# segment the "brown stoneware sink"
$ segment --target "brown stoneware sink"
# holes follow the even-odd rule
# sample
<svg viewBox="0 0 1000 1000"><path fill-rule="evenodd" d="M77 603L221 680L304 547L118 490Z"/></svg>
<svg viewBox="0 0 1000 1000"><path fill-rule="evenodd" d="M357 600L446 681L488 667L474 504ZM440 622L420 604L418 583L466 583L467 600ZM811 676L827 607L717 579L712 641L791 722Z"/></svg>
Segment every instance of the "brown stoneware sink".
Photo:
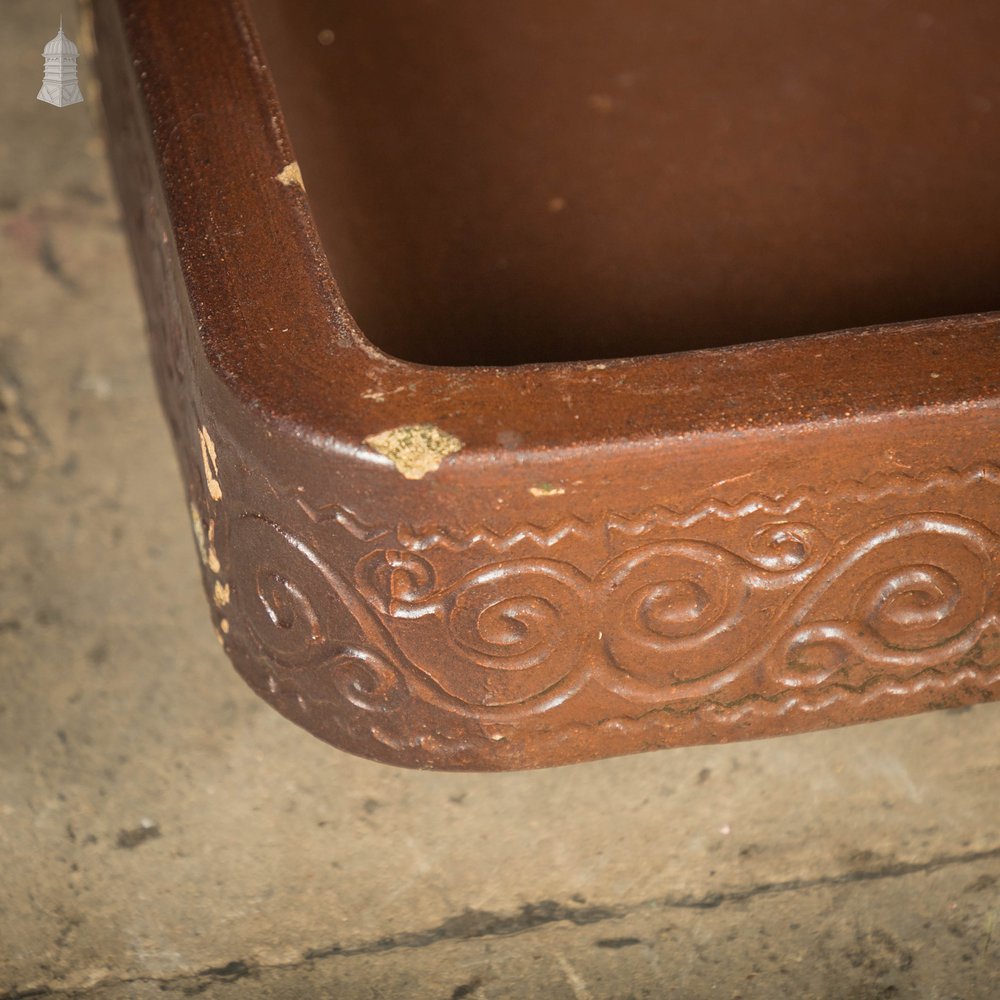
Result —
<svg viewBox="0 0 1000 1000"><path fill-rule="evenodd" d="M1000 7L992 0L849 0L845 3L519 0L252 1L95 0L95 20L111 153L148 314L155 369L183 471L206 588L221 643L248 684L286 716L333 745L385 762L427 768L498 770L552 765L664 747L779 735L985 701L1000 695L1000 278Z"/></svg>

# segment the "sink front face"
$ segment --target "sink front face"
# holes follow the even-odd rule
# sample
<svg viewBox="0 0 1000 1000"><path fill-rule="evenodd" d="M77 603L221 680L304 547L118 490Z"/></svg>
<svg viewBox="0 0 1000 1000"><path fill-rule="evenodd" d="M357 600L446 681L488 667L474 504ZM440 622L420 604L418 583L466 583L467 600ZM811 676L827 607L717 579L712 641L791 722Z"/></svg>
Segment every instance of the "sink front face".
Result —
<svg viewBox="0 0 1000 1000"><path fill-rule="evenodd" d="M409 360L454 365L637 356L997 309L1000 263L1000 7L992 0L902 0L809 4L799 0L566 2L550 0L385 0L367 2L252 0L250 6L276 86L322 240L348 307L367 336L387 352Z"/></svg>

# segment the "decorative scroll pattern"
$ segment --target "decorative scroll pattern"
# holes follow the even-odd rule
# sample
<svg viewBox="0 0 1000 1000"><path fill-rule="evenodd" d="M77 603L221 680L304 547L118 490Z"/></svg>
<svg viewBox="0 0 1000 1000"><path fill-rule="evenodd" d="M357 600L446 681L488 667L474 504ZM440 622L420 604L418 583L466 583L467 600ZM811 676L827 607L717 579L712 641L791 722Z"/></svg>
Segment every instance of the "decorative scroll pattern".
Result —
<svg viewBox="0 0 1000 1000"><path fill-rule="evenodd" d="M900 693L969 680L982 664L970 660L1000 622L997 566L1000 538L976 519L931 510L887 517L869 529L838 539L828 538L817 524L787 518L805 501L755 498L736 505L706 504L686 515L665 515L661 506L631 519L610 514L601 525L574 519L549 529L465 535L372 529L341 507L305 508L322 530L332 521L354 539L368 543L349 576L320 557L317 547L258 513L244 514L229 526L234 578L254 581L243 593L243 617L254 646L310 700L330 699L330 689L375 718L412 698L450 713L501 724L545 715L583 691L601 689L634 709L622 717L634 721L648 713L781 713L848 698L865 699L875 690ZM574 532L608 531L609 527L637 537L590 572L548 553L554 541ZM431 555L436 546L451 552L487 540L497 557L448 573ZM907 493L918 498L934 486L998 481L995 468L986 466L908 483ZM872 487L851 484L849 501L904 492L905 480L895 477ZM728 524L725 545L690 530L711 516ZM541 554L505 556L514 539L534 538ZM942 666L964 659L966 666L942 675ZM746 521L742 535L731 527Z"/></svg>
<svg viewBox="0 0 1000 1000"><path fill-rule="evenodd" d="M253 586L245 607L247 631L261 651L280 668L310 673L314 681L313 700L328 700L327 683L350 704L369 713L394 711L405 697L402 668L389 634L340 576L299 539L261 515L246 515L239 519L232 532L234 576L241 576L240 553L252 554L253 565L245 577ZM337 637L360 628L365 641L354 643Z"/></svg>

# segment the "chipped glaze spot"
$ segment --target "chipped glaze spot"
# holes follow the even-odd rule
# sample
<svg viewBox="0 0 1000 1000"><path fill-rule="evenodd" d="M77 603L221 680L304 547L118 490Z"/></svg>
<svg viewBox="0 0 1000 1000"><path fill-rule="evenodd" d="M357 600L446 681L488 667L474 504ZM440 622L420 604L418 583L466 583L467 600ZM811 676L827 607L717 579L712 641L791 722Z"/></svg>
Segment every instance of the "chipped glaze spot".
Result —
<svg viewBox="0 0 1000 1000"><path fill-rule="evenodd" d="M416 480L437 469L445 457L461 450L463 444L458 438L430 424L400 426L365 438L365 443L375 451L391 460L397 469L405 478Z"/></svg>
<svg viewBox="0 0 1000 1000"><path fill-rule="evenodd" d="M297 161L293 161L288 164L277 174L275 179L287 187L294 186L298 187L303 191L305 190L302 175Z"/></svg>

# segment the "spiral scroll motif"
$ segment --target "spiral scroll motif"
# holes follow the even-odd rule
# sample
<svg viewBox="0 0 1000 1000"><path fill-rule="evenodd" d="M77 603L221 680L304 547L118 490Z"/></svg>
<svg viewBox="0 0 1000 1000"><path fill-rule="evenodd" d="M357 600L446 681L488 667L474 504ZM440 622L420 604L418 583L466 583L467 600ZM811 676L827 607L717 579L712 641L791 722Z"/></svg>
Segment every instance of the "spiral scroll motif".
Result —
<svg viewBox="0 0 1000 1000"><path fill-rule="evenodd" d="M397 709L407 695L403 675L388 646L371 645L372 634L378 637L377 627L366 633L358 619L362 612L362 604L310 547L262 515L248 513L234 523L231 538L233 571L237 578L252 581L252 586L235 594L251 640L279 672L278 682L287 681L314 701L330 700L331 692L365 712L387 712ZM345 642L342 637L354 633L362 640L356 643Z"/></svg>
<svg viewBox="0 0 1000 1000"><path fill-rule="evenodd" d="M444 598L448 628L456 645L480 666L503 670L527 670L546 662L579 627L580 583L586 578L553 561L526 560L519 563L513 573L487 570L462 579Z"/></svg>
<svg viewBox="0 0 1000 1000"><path fill-rule="evenodd" d="M821 532L814 526L799 522L773 522L765 525L755 531L749 540L747 547L747 556L750 562L763 570L775 574L777 580L783 583L806 579L816 567L817 556L825 542Z"/></svg>
<svg viewBox="0 0 1000 1000"><path fill-rule="evenodd" d="M506 706L544 705L565 697L583 681L584 670L571 640L580 628L581 597L588 579L572 567L555 560L533 559L510 560L463 576L445 586L437 585L435 572L426 559L410 551L376 550L361 558L354 576L359 594L393 624L397 643L417 670L431 675L437 687L457 705L489 706L500 711ZM446 666L435 673L437 663L424 663L429 646Z"/></svg>
<svg viewBox="0 0 1000 1000"><path fill-rule="evenodd" d="M233 529L233 557L251 563L236 577L254 582L241 596L247 629L254 643L314 701L342 700L363 712L395 711L407 697L418 697L448 711L501 721L547 712L591 682L638 706L692 704L699 698L739 697L749 677L773 691L822 687L830 682L859 686L882 670L901 677L966 653L995 617L995 537L980 524L955 516L926 514L895 518L834 548L814 526L785 520L756 526L739 551L702 539L673 538L634 546L589 574L555 558L507 558L448 580L427 556L401 547L365 551L349 583L320 559L311 547L262 515L240 517Z"/></svg>
<svg viewBox="0 0 1000 1000"><path fill-rule="evenodd" d="M355 579L358 592L389 621L409 660L418 664L428 648L452 650L452 669L435 680L461 704L523 712L559 702L591 678L623 696L648 703L718 690L733 680L732 666L745 652L740 624L751 601L766 591L786 587L816 571L822 535L809 525L781 522L760 526L751 537L744 556L707 541L672 540L641 545L609 561L591 577L561 560L511 557L442 585L428 559L412 551L387 549L368 552L357 565ZM698 668L708 658L711 669Z"/></svg>
<svg viewBox="0 0 1000 1000"><path fill-rule="evenodd" d="M325 639L323 626L309 597L304 593L300 582L289 580L285 572L263 565L258 567L253 579L255 600L252 606L253 612L249 617L250 628L260 644L265 645L284 663L291 665L311 662L324 655Z"/></svg>
<svg viewBox="0 0 1000 1000"><path fill-rule="evenodd" d="M792 627L778 644L783 651L775 661L775 678L785 686L815 686L838 674L857 685L883 669L911 672L967 654L996 615L996 569L993 558L998 539L982 525L961 517L928 514L889 521L849 544L802 593L788 618ZM847 604L853 610L848 617L823 617L824 606ZM862 578L852 595L842 594L846 581Z"/></svg>
<svg viewBox="0 0 1000 1000"><path fill-rule="evenodd" d="M407 550L375 550L366 554L356 566L355 581L358 592L381 614L396 618L410 618L421 617L432 612L434 604L427 601L434 593L436 586L435 571L428 560Z"/></svg>
<svg viewBox="0 0 1000 1000"><path fill-rule="evenodd" d="M692 665L691 650L712 648L718 652L715 668L722 667L732 658L730 632L743 615L752 592L746 564L727 550L703 543L670 542L647 546L629 553L607 565L597 579L601 587L599 602L604 606L602 636L606 664L599 667L602 683L624 697L656 702L706 671Z"/></svg>
<svg viewBox="0 0 1000 1000"><path fill-rule="evenodd" d="M807 579L816 572L826 541L814 526L792 522L774 522L758 527L750 537L743 555L704 541L670 541L639 547L607 565L602 572L606 662L597 667L602 685L625 697L646 704L708 695L728 687L749 664L746 621L758 612L766 592L784 589Z"/></svg>
<svg viewBox="0 0 1000 1000"><path fill-rule="evenodd" d="M859 608L860 616L883 645L900 649L918 650L934 644L939 639L938 632L942 627L947 634L953 626L955 613L963 596L961 586L953 575L939 566L917 564L870 580ZM981 605L976 605L974 612L981 612Z"/></svg>
<svg viewBox="0 0 1000 1000"><path fill-rule="evenodd" d="M398 669L377 652L369 648L357 646L346 646L336 652L328 664L334 689L354 706L366 712L389 712L400 708L406 700L406 689Z"/></svg>

